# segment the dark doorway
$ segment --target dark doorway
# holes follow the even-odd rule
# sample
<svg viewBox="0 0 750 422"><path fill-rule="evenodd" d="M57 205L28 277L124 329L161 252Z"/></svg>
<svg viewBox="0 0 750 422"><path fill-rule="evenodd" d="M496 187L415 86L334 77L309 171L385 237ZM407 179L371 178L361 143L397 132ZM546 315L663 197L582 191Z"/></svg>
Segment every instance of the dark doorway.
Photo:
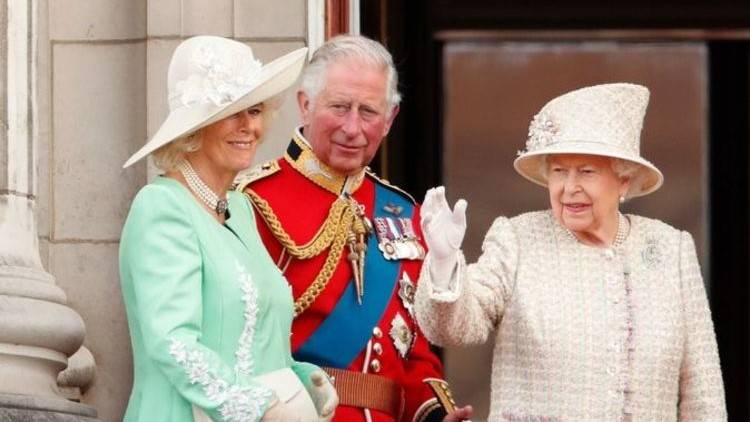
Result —
<svg viewBox="0 0 750 422"><path fill-rule="evenodd" d="M456 36L477 40L490 38L513 42L581 43L591 41L643 44L697 45L705 50L705 147L701 154L706 165L697 182L706 189L699 203L687 203L698 213L705 209L706 254L702 257L719 346L730 421L750 420L748 389L750 377L748 338L750 331L750 294L748 289L750 252L749 227L750 211L748 207L750 166L748 151L750 121L748 113L750 67L750 4L737 2L697 2L688 5L675 1L656 2L634 1L615 4L588 1L500 2L473 0L452 1L444 0L429 1L361 0L362 32L385 43L394 55L399 70L404 101L388 142L373 166L420 199L428 187L450 182L455 175L445 172L451 161L450 132L447 128L446 50ZM685 223L643 211L645 215L664 219L669 223L693 231ZM661 162L679 167L680 157ZM667 184L679 185L685 182L674 176ZM520 125L527 124L532 115L527 113ZM677 126L686 122L672 121L663 124ZM494 165L511 168L507 160ZM497 207L491 208L486 213L489 217ZM478 227L481 233L488 227Z"/></svg>

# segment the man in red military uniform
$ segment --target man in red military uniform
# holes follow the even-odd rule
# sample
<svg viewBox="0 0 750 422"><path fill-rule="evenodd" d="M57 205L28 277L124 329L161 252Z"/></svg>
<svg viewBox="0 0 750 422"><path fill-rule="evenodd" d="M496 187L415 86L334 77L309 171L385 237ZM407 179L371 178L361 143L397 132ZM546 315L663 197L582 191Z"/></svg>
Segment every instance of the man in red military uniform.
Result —
<svg viewBox="0 0 750 422"><path fill-rule="evenodd" d="M304 126L298 128L283 158L260 165L239 185L253 201L259 233L270 254L289 281L295 301L295 317L292 329L292 349L296 359L322 365L333 378L341 400L334 421L452 421L470 417L471 407L455 409L447 384L442 379L442 366L418 328L413 315L413 293L425 252L420 231L419 208L411 197L366 170L398 112L397 78L390 54L379 43L360 36L340 36L328 41L316 52L306 70L297 96Z"/></svg>

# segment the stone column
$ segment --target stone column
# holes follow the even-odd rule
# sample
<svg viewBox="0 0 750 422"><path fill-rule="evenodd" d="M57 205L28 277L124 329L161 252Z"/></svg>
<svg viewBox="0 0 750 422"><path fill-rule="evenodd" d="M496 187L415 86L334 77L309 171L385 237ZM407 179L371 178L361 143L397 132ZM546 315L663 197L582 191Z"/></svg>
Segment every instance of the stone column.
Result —
<svg viewBox="0 0 750 422"><path fill-rule="evenodd" d="M0 3L0 28L5 34L0 40L0 169L0 421L95 421L96 413L93 408L63 399L57 384L58 373L66 368L68 359L82 344L85 334L84 322L75 311L67 306L65 293L56 285L53 277L43 269L40 258L34 210L35 206L37 169L36 165L35 108L35 0L5 0Z"/></svg>

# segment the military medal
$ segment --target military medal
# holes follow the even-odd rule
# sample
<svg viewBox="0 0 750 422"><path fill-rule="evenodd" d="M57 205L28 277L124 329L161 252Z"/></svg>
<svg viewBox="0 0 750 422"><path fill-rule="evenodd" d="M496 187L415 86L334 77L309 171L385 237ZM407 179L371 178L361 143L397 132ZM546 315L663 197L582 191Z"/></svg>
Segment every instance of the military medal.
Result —
<svg viewBox="0 0 750 422"><path fill-rule="evenodd" d="M383 254L385 259L389 260L393 260L397 259L395 255L395 249L392 242L396 237L391 232L385 217L376 217L374 220L375 231L378 238L378 248Z"/></svg>
<svg viewBox="0 0 750 422"><path fill-rule="evenodd" d="M412 220L408 218L399 218L399 223L405 238L410 247L413 254L411 259L417 259L421 260L425 258L426 252L424 248L419 241L413 228Z"/></svg>
<svg viewBox="0 0 750 422"><path fill-rule="evenodd" d="M426 253L415 232L410 218L376 217L374 222L376 231L378 238L378 247L383 254L385 259L389 260L408 259L413 260L424 259Z"/></svg>
<svg viewBox="0 0 750 422"><path fill-rule="evenodd" d="M408 274L409 273L404 272L399 280L399 287L398 294L404 306L409 313L412 318L414 317L414 303L415 287Z"/></svg>
<svg viewBox="0 0 750 422"><path fill-rule="evenodd" d="M419 255L419 251L416 247L414 242L415 236L413 229L411 225L411 220L403 218L400 218L396 221L398 222L398 226L402 234L403 243L408 254L408 259L416 259Z"/></svg>
<svg viewBox="0 0 750 422"><path fill-rule="evenodd" d="M400 313L396 313L395 317L391 322L390 336L393 341L394 345L402 358L406 358L407 355L413 344L414 336L406 322L406 320L402 317Z"/></svg>
<svg viewBox="0 0 750 422"><path fill-rule="evenodd" d="M411 254L409 246L406 242L405 238L402 233L397 224L392 218L386 218L387 223L390 231L393 234L394 240L391 242L395 251L395 259L409 259Z"/></svg>

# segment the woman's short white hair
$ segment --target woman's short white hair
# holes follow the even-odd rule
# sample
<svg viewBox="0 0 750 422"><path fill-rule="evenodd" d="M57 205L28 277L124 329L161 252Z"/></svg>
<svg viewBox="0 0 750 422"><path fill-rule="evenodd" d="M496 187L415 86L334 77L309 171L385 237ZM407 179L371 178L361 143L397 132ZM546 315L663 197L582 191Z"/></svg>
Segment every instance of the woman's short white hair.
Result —
<svg viewBox="0 0 750 422"><path fill-rule="evenodd" d="M626 179L630 181L630 186L640 186L645 176L640 170L640 166L633 162L613 157L604 157L609 159L611 167L614 172L621 180ZM543 155L540 160L540 172L546 181L548 175L549 165L548 155ZM627 198L631 197L629 191L625 196Z"/></svg>
<svg viewBox="0 0 750 422"><path fill-rule="evenodd" d="M356 58L374 66L382 68L386 73L386 101L389 111L401 102L401 95L398 90L398 76L391 55L383 45L378 42L363 36L355 35L340 35L330 39L315 51L310 62L303 71L301 83L301 90L305 92L312 103L323 88L326 78L326 71L330 63L347 59Z"/></svg>
<svg viewBox="0 0 750 422"><path fill-rule="evenodd" d="M163 146L152 153L152 158L155 166L164 172L175 171L188 153L197 151L201 148L202 140L200 135L201 131L199 129L192 133L177 139ZM282 100L282 93L262 102L263 108L261 115L263 119L263 133L258 142L262 142L269 128L277 116Z"/></svg>

